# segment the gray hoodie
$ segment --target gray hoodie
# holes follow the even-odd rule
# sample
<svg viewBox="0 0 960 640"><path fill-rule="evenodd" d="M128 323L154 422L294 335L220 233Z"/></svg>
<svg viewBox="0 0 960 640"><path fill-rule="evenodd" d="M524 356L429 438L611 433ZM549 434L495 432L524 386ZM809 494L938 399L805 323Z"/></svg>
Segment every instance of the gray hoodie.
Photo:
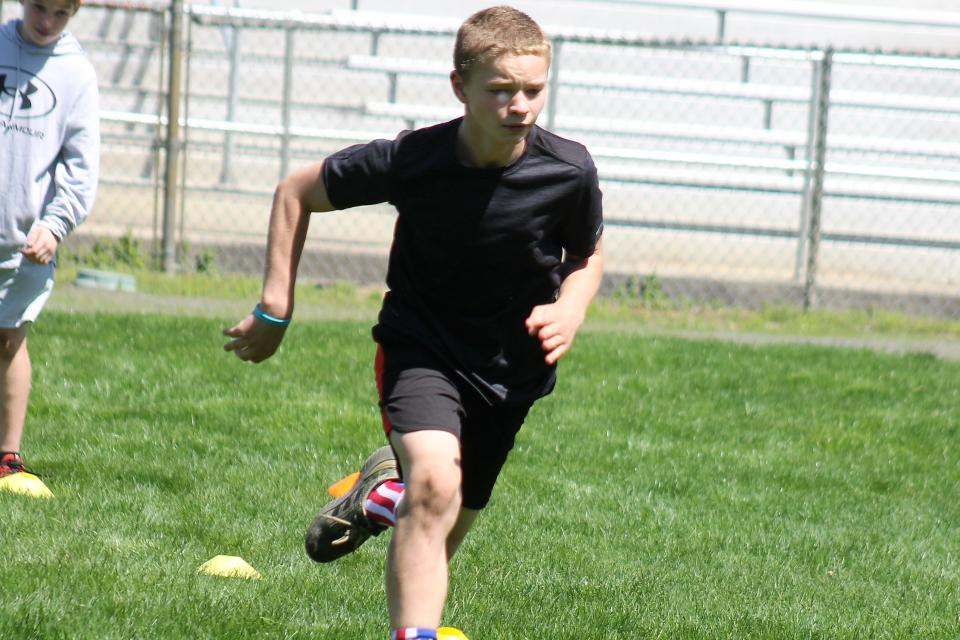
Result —
<svg viewBox="0 0 960 640"><path fill-rule="evenodd" d="M20 251L34 224L46 226L59 241L84 220L93 206L99 173L99 97L96 74L76 38L65 31L55 43L41 47L21 38L17 29L20 19L0 25L0 268L17 268L21 261Z"/></svg>

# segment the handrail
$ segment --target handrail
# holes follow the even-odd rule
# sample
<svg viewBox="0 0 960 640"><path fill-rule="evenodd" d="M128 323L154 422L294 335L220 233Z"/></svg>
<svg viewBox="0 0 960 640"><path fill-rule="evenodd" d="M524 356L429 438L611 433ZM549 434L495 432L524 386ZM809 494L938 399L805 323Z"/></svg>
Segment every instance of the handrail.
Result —
<svg viewBox="0 0 960 640"><path fill-rule="evenodd" d="M734 14L902 26L960 29L960 15L956 12L864 6L860 7L840 6L824 2L805 2L791 1L771 2L767 0L600 0L601 3L625 6L712 12L725 17ZM332 10L324 14L306 14L296 11L254 10L191 4L190 12L197 20L209 20L217 16L234 16L243 20L271 22L303 19L318 26L335 21L353 21L356 26L375 27L383 29L398 28L405 30L410 28L437 33L453 33L459 25L459 20L360 10ZM571 33L602 33L602 30L574 29ZM112 4L103 0L90 0L91 4ZM558 35L557 31L550 29L551 35ZM317 20L318 15L326 16Z"/></svg>
<svg viewBox="0 0 960 640"><path fill-rule="evenodd" d="M960 14L955 12L879 7L839 7L825 2L772 2L760 0L599 0L603 3L625 6L711 12L717 15L718 20L716 37L710 44L724 43L727 16L734 14L879 25L952 29L960 29ZM372 30L385 33L404 32L418 34L453 35L460 24L458 20L396 13L373 12L358 10L331 10L322 14L309 14L296 11L255 10L192 4L188 11L196 22L211 24L238 24L249 27L259 27L317 29ZM612 44L639 39L652 40L649 34L608 29L573 28L560 25L544 25L553 38L601 44Z"/></svg>
<svg viewBox="0 0 960 640"><path fill-rule="evenodd" d="M451 37L457 32L459 20L406 14L333 9L323 13L235 8L193 4L187 9L191 19L199 24L253 28L313 30L370 33L377 37L384 34L426 35ZM788 17L909 26L921 26L960 29L960 13L900 10L877 8L840 9L827 4L789 2L780 4L747 0L698 0L694 2L667 0L600 0L604 2L713 11L725 17L729 13L739 13ZM822 59L823 51L811 46L785 46L769 47L725 42L723 31L725 22L721 19L716 38L697 41L658 38L649 33L612 29L583 28L564 25L544 25L554 41L598 45L625 45L667 49L682 48L759 58L802 59L814 61ZM925 68L956 68L956 62L948 62L920 63ZM914 53L883 52L887 60L903 57L917 59ZM837 47L837 51L859 56L861 50Z"/></svg>
<svg viewBox="0 0 960 640"><path fill-rule="evenodd" d="M960 29L960 12L878 6L838 6L833 3L790 0L596 0L592 3L690 11L705 11L727 16L733 14L862 23L886 25ZM283 14L288 19L310 15L296 11L256 10L193 4L187 10L196 17L223 14L243 15L250 19L265 19L268 14ZM92 7L154 12L167 10L170 4L169 0L84 0L85 6ZM328 11L326 15L336 15L338 20L349 14L372 15L376 13L352 8ZM448 25L454 22L443 19L408 16L410 25L422 24L426 21L438 25ZM399 14L391 14L391 20L396 21Z"/></svg>
<svg viewBox="0 0 960 640"><path fill-rule="evenodd" d="M712 12L719 14L721 24L727 15L734 14L832 21L853 22L871 24L960 29L960 13L955 12L874 6L853 7L848 5L840 6L831 3L790 1L772 2L768 0L602 0L603 3L625 6Z"/></svg>
<svg viewBox="0 0 960 640"><path fill-rule="evenodd" d="M960 12L884 7L840 7L824 2L813 2L753 0L598 0L598 3L624 6L710 12L717 16L716 37L708 42L700 42L700 46L722 46L725 42L726 21L729 15L760 16L878 25L960 30ZM407 33L413 35L454 35L459 25L459 20L394 13L359 11L354 0L352 9L335 9L320 13L239 8L192 4L185 6L185 13L198 23L267 28L287 28L389 33ZM554 39L596 44L626 44L644 39L648 46L657 45L657 39L647 34L606 29L573 28L561 25L544 25ZM171 2L162 0L85 0L85 6L143 12L161 13L168 10ZM669 40L658 44L664 47L678 44ZM4 1L0 0L0 16Z"/></svg>

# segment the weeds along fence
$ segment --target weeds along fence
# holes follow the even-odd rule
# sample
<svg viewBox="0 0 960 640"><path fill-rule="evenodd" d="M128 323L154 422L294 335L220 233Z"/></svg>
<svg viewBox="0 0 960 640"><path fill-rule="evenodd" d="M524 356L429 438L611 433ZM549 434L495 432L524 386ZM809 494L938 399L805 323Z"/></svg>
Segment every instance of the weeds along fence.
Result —
<svg viewBox="0 0 960 640"><path fill-rule="evenodd" d="M960 318L960 97L960 60L948 55L760 46L724 42L728 14L719 11L716 37L707 42L663 41L629 32L549 26L555 49L548 98L540 125L587 144L598 164L605 202L607 289L639 294L654 283L671 297L745 305L782 304L829 307L874 306ZM159 267L169 271L203 269L260 273L273 187L286 172L347 146L460 115L447 82L456 21L341 9L319 14L91 0L70 24L99 71L102 97L103 171L97 210L71 241L76 247L102 238L136 238ZM313 216L301 272L309 278L382 283L395 214L387 205ZM925 21L960 34L960 17L955 22L924 14ZM717 11L722 5L710 0L704 10ZM888 19L910 21L906 13Z"/></svg>

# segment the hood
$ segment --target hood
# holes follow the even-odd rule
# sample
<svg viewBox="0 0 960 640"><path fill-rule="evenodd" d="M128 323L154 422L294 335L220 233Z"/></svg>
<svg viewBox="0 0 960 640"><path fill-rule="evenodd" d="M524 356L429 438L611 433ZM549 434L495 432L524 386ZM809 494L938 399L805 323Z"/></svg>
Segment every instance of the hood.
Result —
<svg viewBox="0 0 960 640"><path fill-rule="evenodd" d="M0 26L0 38L7 40L27 54L50 56L68 55L82 53L83 49L78 40L70 32L64 31L57 40L47 46L39 46L24 39L20 36L18 29L21 19L14 19Z"/></svg>

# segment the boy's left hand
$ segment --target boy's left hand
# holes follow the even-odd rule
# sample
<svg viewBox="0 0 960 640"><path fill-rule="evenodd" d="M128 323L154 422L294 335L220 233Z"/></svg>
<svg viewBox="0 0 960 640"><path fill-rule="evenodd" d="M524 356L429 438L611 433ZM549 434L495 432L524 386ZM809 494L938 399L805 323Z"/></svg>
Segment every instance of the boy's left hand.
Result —
<svg viewBox="0 0 960 640"><path fill-rule="evenodd" d="M545 362L550 365L554 364L569 350L577 331L584 321L585 315L583 311L576 307L559 302L555 302L550 304L540 305L533 308L525 323L529 335L537 337L540 341L542 349L546 353Z"/></svg>
<svg viewBox="0 0 960 640"><path fill-rule="evenodd" d="M38 264L47 264L54 258L58 245L57 239L49 229L43 226L38 225L33 227L21 252L24 257L31 262Z"/></svg>

